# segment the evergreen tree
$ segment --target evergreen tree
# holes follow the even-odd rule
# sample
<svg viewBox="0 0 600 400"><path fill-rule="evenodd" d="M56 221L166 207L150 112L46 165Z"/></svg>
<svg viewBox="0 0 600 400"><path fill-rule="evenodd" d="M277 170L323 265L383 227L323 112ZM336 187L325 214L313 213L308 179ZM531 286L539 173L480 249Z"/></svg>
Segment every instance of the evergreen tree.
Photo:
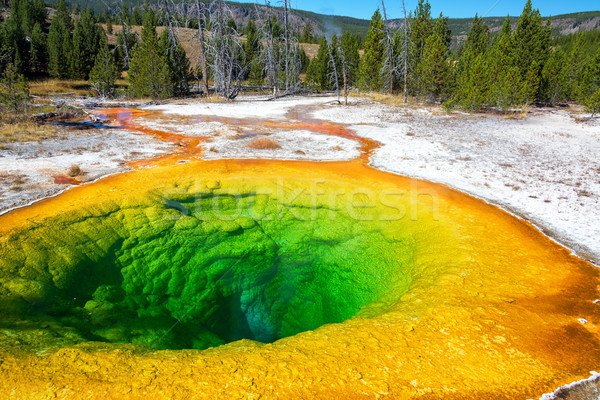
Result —
<svg viewBox="0 0 600 400"><path fill-rule="evenodd" d="M133 8L133 10L130 21L132 26L133 25L138 26L142 25L143 21L142 14L140 8L136 6L136 7Z"/></svg>
<svg viewBox="0 0 600 400"><path fill-rule="evenodd" d="M261 44L256 27L253 20L250 19L245 29L247 37L247 39L244 45L244 49L246 64L250 66L249 68L248 77L251 83L261 85L263 80L263 67L259 61L259 55L261 51Z"/></svg>
<svg viewBox="0 0 600 400"><path fill-rule="evenodd" d="M308 21L304 28L302 36L300 41L304 43L314 43L315 40L312 25L310 21Z"/></svg>
<svg viewBox="0 0 600 400"><path fill-rule="evenodd" d="M568 72L567 57L561 48L559 48L551 52L550 56L542 71L542 91L543 97L541 100L545 103L551 105L555 105L568 99L568 88L567 84L568 80Z"/></svg>
<svg viewBox="0 0 600 400"><path fill-rule="evenodd" d="M417 62L423 54L426 42L429 37L432 33L433 27L431 16L431 7L428 0L419 0L414 16L411 22L410 40L414 48L412 54L413 59Z"/></svg>
<svg viewBox="0 0 600 400"><path fill-rule="evenodd" d="M586 109L592 114L591 116L593 117L600 112L600 89L598 89L595 93L588 97L589 98L585 101Z"/></svg>
<svg viewBox="0 0 600 400"><path fill-rule="evenodd" d="M24 74L28 72L29 56L29 45L17 14L10 16L6 21L3 27L3 40L6 60L4 65L11 64L16 68L19 73Z"/></svg>
<svg viewBox="0 0 600 400"><path fill-rule="evenodd" d="M17 68L12 64L8 64L0 81L0 102L3 108L15 113L21 112L25 107L29 98L29 89L26 81L23 75L18 73Z"/></svg>
<svg viewBox="0 0 600 400"><path fill-rule="evenodd" d="M307 71L306 79L311 86L318 90L325 90L329 89L329 79L328 77L330 73L328 47L327 39L323 36L320 41L318 53L311 61Z"/></svg>
<svg viewBox="0 0 600 400"><path fill-rule="evenodd" d="M514 53L511 23L510 17L507 16L500 32L496 38L488 55L489 75L489 82L490 88L487 99L489 104L499 107L504 110L508 110L512 107L525 103L526 87L518 68L514 66Z"/></svg>
<svg viewBox="0 0 600 400"><path fill-rule="evenodd" d="M310 63L310 59L309 59L303 46L298 46L298 52L301 64L301 67L300 72L302 73L306 73Z"/></svg>
<svg viewBox="0 0 600 400"><path fill-rule="evenodd" d="M184 50L180 43L173 43L173 39L169 38L168 30L164 30L159 41L161 51L169 68L173 86L172 93L176 96L182 96L189 93L189 83L191 79L190 67L190 63Z"/></svg>
<svg viewBox="0 0 600 400"><path fill-rule="evenodd" d="M583 35L580 33L576 35L575 42L573 46L568 59L566 77L567 83L566 81L569 99L573 100L581 98L582 90L581 84L584 68L586 61L586 55L584 50L582 41Z"/></svg>
<svg viewBox="0 0 600 400"><path fill-rule="evenodd" d="M470 57L474 58L486 52L489 44L489 28L482 18L477 15L475 16L464 46L463 53L466 53ZM505 29L504 25L503 29Z"/></svg>
<svg viewBox="0 0 600 400"><path fill-rule="evenodd" d="M167 98L173 95L173 80L170 68L166 61L166 57L160 47L156 32L155 26L153 25L151 16L145 16L142 31L141 42L135 45L130 63L128 75L130 83L130 92L132 96L137 97Z"/></svg>
<svg viewBox="0 0 600 400"><path fill-rule="evenodd" d="M38 23L43 26L46 16L46 11L43 2L40 0L10 0L10 18L16 22L25 35L30 36L36 23Z"/></svg>
<svg viewBox="0 0 600 400"><path fill-rule="evenodd" d="M74 78L87 80L90 72L93 67L95 58L99 51L101 40L105 38L105 34L101 27L95 24L94 16L89 6L81 15L75 27L73 34L72 73Z"/></svg>
<svg viewBox="0 0 600 400"><path fill-rule="evenodd" d="M448 102L444 105L449 108L456 106L469 110L478 110L487 106L489 98L490 80L488 59L487 54L489 39L489 29L482 19L476 15L460 55L455 72L456 76L456 84L451 101Z"/></svg>
<svg viewBox="0 0 600 400"><path fill-rule="evenodd" d="M351 34L349 31L345 31L341 38L340 43L346 62L348 85L352 86L356 85L359 65L360 64L359 45L359 37Z"/></svg>
<svg viewBox="0 0 600 400"><path fill-rule="evenodd" d="M534 102L544 97L539 91L542 71L549 55L550 37L550 29L549 25L544 26L542 18L538 10L533 10L531 0L528 0L518 21L517 26L513 35L515 61L515 65L521 72L522 78L525 79L527 86L527 102Z"/></svg>
<svg viewBox="0 0 600 400"><path fill-rule="evenodd" d="M129 68L129 62L132 55L132 52L135 46L138 42L138 35L129 28L128 25L123 26L123 30L117 33L116 47L115 49L114 56L115 62L120 70L125 70Z"/></svg>
<svg viewBox="0 0 600 400"><path fill-rule="evenodd" d="M72 37L71 39L70 29L72 22L64 1L59 0L56 13L51 23L48 36L48 56L49 60L48 69L49 74L53 77L66 79L71 77Z"/></svg>
<svg viewBox="0 0 600 400"><path fill-rule="evenodd" d="M66 4L64 0L58 0L55 13L53 18L53 22L56 18L63 26L65 26L70 33L74 29L73 21L69 12Z"/></svg>
<svg viewBox="0 0 600 400"><path fill-rule="evenodd" d="M441 12L440 15L434 26L433 34L439 36L442 40L443 45L449 49L451 44L452 38L452 32L448 25L449 17L444 17Z"/></svg>
<svg viewBox="0 0 600 400"><path fill-rule="evenodd" d="M426 97L429 101L434 102L440 100L445 101L449 95L450 83L450 76L449 43L447 39L447 20L441 14L435 25L434 33L427 39L423 53L418 66L418 72L421 77L421 87L420 94Z"/></svg>
<svg viewBox="0 0 600 400"><path fill-rule="evenodd" d="M118 70L114 62L105 37L102 37L100 45L100 50L95 58L95 62L89 76L89 82L97 96L106 97L113 96L115 81L118 75Z"/></svg>
<svg viewBox="0 0 600 400"><path fill-rule="evenodd" d="M577 100L584 104L590 112L595 115L599 111L600 93L599 95L600 87L600 53L597 53L594 58L590 58L583 68L581 76L581 80L578 99Z"/></svg>
<svg viewBox="0 0 600 400"><path fill-rule="evenodd" d="M120 17L121 21L121 25L132 25L130 13L129 15L129 10L123 3L121 10Z"/></svg>
<svg viewBox="0 0 600 400"><path fill-rule="evenodd" d="M488 59L485 54L480 54L475 58L464 83L464 86L461 87L460 96L458 101L462 108L471 111L476 111L488 108L490 101L489 87L491 86L490 79Z"/></svg>
<svg viewBox="0 0 600 400"><path fill-rule="evenodd" d="M113 29L112 20L110 15L108 15L106 21L107 32L108 34L112 34L113 33Z"/></svg>
<svg viewBox="0 0 600 400"><path fill-rule="evenodd" d="M46 37L39 23L36 23L33 29L30 42L30 65L32 74L41 75L47 73L48 58L48 54L46 41Z"/></svg>
<svg viewBox="0 0 600 400"><path fill-rule="evenodd" d="M364 43L364 54L361 60L359 70L359 85L363 90L370 91L377 91L382 89L382 81L380 72L383 64L385 50L383 41L384 37L384 27L381 15L378 8L372 16L367 36Z"/></svg>

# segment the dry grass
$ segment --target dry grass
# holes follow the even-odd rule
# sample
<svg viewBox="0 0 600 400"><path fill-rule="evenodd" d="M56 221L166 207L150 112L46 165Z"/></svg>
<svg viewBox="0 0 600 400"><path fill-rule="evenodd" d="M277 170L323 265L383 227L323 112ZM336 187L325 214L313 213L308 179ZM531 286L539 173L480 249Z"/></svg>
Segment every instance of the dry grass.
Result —
<svg viewBox="0 0 600 400"><path fill-rule="evenodd" d="M280 149L281 147L278 143L272 140L263 138L259 138L261 139L256 139L246 145L248 147L254 149L267 150L271 150Z"/></svg>
<svg viewBox="0 0 600 400"><path fill-rule="evenodd" d="M340 151L344 149L340 146L338 145L333 147L332 146L332 150L336 151Z"/></svg>
<svg viewBox="0 0 600 400"><path fill-rule="evenodd" d="M67 172L67 175L70 177L75 177L83 175L84 172L83 171L78 165L72 165Z"/></svg>
<svg viewBox="0 0 600 400"><path fill-rule="evenodd" d="M43 80L36 80L29 83L31 95L40 96L44 96L52 94L59 94L72 93L78 96L83 96L87 94L90 89L86 80L70 80L48 79Z"/></svg>
<svg viewBox="0 0 600 400"><path fill-rule="evenodd" d="M522 120L527 118L528 112L525 106L523 110L511 111L507 111L504 117L505 119L512 120Z"/></svg>
<svg viewBox="0 0 600 400"><path fill-rule="evenodd" d="M24 122L4 123L0 125L0 143L19 143L37 141L54 137L56 131L55 127L48 125L41 125L32 121L22 121Z"/></svg>
<svg viewBox="0 0 600 400"><path fill-rule="evenodd" d="M374 101L388 105L400 107L401 106L405 107L414 104L414 99L408 97L408 103L404 103L403 96L399 95L390 96L389 94L373 93L369 93L369 97Z"/></svg>

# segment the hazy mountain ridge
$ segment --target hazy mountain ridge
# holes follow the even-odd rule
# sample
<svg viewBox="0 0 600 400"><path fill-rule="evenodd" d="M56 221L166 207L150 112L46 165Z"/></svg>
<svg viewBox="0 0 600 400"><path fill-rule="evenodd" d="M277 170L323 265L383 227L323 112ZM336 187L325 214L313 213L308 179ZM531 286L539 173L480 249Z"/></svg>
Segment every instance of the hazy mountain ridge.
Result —
<svg viewBox="0 0 600 400"><path fill-rule="evenodd" d="M343 16L321 14L302 10L291 10L291 23L302 28L310 21L316 35L325 35L330 36L335 33L339 35L345 30L365 35L369 26L369 19L360 19ZM600 29L600 10L552 16L552 27L555 35L565 35L585 31ZM265 15L265 6L258 3L244 3L226 2L230 9L238 26L246 25L250 19L256 20ZM466 37L471 26L472 18L451 18L448 23L454 37L454 45L460 44ZM493 33L499 32L506 17L485 17L484 19ZM85 1L71 1L72 4L78 3L83 7L91 6L97 12L102 12L106 5L105 1L95 0ZM392 28L399 28L403 26L403 19L392 19L388 22ZM129 0L124 3L130 7L137 6L143 6L144 0ZM279 13L283 11L281 7L273 7L271 11ZM514 28L519 15L511 16ZM205 3L209 3L209 0L201 0ZM182 4L175 6L179 8Z"/></svg>

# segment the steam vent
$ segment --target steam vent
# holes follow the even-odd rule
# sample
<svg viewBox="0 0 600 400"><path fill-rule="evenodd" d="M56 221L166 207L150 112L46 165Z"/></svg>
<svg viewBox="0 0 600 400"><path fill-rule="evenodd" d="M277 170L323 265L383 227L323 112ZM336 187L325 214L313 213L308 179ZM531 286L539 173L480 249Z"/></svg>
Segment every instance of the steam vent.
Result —
<svg viewBox="0 0 600 400"><path fill-rule="evenodd" d="M1 319L0 397L41 398L273 398L442 398L447 399L532 398L587 375L600 361L597 304L598 270L541 234L533 226L483 202L442 186L385 173L356 162L320 163L285 161L204 161L132 171L85 185L0 217L0 295Z"/></svg>

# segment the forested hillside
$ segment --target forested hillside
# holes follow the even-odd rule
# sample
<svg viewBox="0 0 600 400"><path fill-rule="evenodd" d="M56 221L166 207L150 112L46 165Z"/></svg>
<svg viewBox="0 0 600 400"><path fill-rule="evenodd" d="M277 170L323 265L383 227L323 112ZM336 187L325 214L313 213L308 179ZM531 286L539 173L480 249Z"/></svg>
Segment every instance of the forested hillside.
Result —
<svg viewBox="0 0 600 400"><path fill-rule="evenodd" d="M262 87L275 93L295 91L302 88L343 91L346 95L351 87L368 92L402 93L404 97L466 110L507 109L529 104L556 105L572 101L583 103L594 112L600 108L600 43L598 30L557 36L553 20L545 20L528 0L519 18L506 17L498 33L477 15L472 21L464 42L452 51L453 36L450 20L442 15L433 19L429 2L421 0L406 23L387 22L378 10L373 14L365 38L348 30L330 37L318 35L310 20L293 17L286 1L283 8L260 7L255 10L258 14L243 26L237 25L235 12L224 1L180 3L174 8L146 3L143 7L108 9L97 15L90 9L69 8L63 0L59 1L50 18L41 0L12 0L0 28L0 68L5 88L27 87L23 77L41 79L45 77L87 80L93 93L102 96L115 96L115 79L127 76L128 88L118 94L136 97L163 98L188 95L195 81L202 92L214 92L226 98L234 99L245 86ZM319 43L318 52L310 61L301 43Z"/></svg>
<svg viewBox="0 0 600 400"><path fill-rule="evenodd" d="M290 18L304 24L310 21L317 36L326 35L329 39L334 32L339 36L344 32L357 33L365 36L369 26L369 20L335 15L327 15L301 10L290 10ZM583 31L588 31L600 28L600 10L585 12L552 16L552 29L555 34L566 35ZM261 14L257 10L257 5L262 6L265 2L249 3L224 2L231 11L235 22L239 25L246 25L250 19L254 19ZM94 12L101 13L112 4L113 11L118 11L122 4L131 9L137 6L142 9L146 0L130 0L117 3L95 0L90 1L72 0L67 3L72 7L77 4L81 8L91 7ZM463 42L467 35L473 18L449 18L448 23L453 35L453 43L457 45ZM484 18L484 22L489 26L491 32L496 33L500 31L506 16L491 16ZM390 24L398 28L403 24L403 19L391 19ZM176 8L178 4L186 4L180 0L175 0L174 2L168 1ZM201 0L201 2L208 4L213 0ZM512 21L515 25L518 17L513 16Z"/></svg>

